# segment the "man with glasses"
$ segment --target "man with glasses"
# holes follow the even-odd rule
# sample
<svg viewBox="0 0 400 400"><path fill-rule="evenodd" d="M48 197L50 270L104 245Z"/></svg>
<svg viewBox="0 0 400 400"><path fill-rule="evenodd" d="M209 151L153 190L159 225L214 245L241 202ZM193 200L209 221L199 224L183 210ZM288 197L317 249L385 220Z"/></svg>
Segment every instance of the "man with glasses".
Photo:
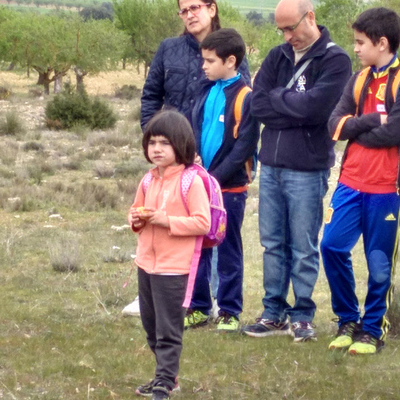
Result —
<svg viewBox="0 0 400 400"><path fill-rule="evenodd" d="M347 54L330 40L328 29L317 25L311 0L281 0L276 7L275 18L278 33L284 36L285 43L272 49L264 61L255 79L251 113L264 125L259 159L261 163L259 201L259 220L260 240L264 250L263 259L264 285L263 312L254 324L242 327L243 333L253 337L266 337L272 335L293 334L295 343L317 339L312 323L316 308L312 295L319 269L318 233L322 223L323 199L328 187L329 168L334 165L333 143L327 131L327 121L338 100L351 73L351 63ZM290 305L287 300L290 282L294 293L294 304Z"/></svg>

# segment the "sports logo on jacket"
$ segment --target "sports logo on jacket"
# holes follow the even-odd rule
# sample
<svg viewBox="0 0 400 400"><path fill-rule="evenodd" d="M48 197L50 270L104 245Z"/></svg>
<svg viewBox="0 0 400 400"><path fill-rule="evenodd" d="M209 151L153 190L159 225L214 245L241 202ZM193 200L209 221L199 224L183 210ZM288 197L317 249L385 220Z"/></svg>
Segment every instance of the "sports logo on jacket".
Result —
<svg viewBox="0 0 400 400"><path fill-rule="evenodd" d="M306 79L304 75L302 75L298 78L297 82L296 91L301 93L306 91L306 87L305 89L306 83Z"/></svg>

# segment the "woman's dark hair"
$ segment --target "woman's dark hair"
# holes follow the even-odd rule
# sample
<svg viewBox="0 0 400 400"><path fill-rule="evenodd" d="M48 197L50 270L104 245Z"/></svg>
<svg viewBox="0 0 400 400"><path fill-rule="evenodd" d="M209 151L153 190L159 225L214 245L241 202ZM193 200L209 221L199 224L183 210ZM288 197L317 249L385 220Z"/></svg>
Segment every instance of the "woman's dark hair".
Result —
<svg viewBox="0 0 400 400"><path fill-rule="evenodd" d="M148 145L151 137L158 136L162 136L168 139L175 152L176 162L188 166L194 163L195 154L196 150L196 146L193 131L187 118L175 110L169 109L167 110L163 110L154 115L147 124L144 131L144 135L142 141L142 145L147 161L151 162L148 155Z"/></svg>
<svg viewBox="0 0 400 400"><path fill-rule="evenodd" d="M208 3L210 7L213 3L214 4L216 8L216 12L214 17L212 18L211 25L211 31L213 32L218 30L221 29L221 28L218 11L218 6L216 0L199 0L203 3ZM178 7L180 7L179 0L177 0ZM188 33L187 32L187 29L185 28L184 34Z"/></svg>

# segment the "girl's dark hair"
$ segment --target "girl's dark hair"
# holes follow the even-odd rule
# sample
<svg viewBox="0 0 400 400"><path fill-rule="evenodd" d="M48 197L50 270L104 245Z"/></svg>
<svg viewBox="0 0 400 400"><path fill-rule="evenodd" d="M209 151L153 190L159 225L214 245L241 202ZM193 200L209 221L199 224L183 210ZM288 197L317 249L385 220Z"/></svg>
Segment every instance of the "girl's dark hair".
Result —
<svg viewBox="0 0 400 400"><path fill-rule="evenodd" d="M213 32L218 30L221 29L221 28L218 11L218 6L216 0L199 0L204 3L209 3L209 7L210 6L213 4L215 5L216 9L216 13L211 22L211 31ZM177 0L178 7L180 7L179 0ZM184 33L184 34L188 33L186 27Z"/></svg>
<svg viewBox="0 0 400 400"><path fill-rule="evenodd" d="M188 166L194 163L195 154L196 150L196 146L193 132L189 122L182 114L175 110L170 109L168 110L163 110L154 115L147 124L144 131L144 135L142 141L142 145L147 161L151 162L148 155L148 146L150 138L156 136L162 136L168 139L175 152L176 162Z"/></svg>

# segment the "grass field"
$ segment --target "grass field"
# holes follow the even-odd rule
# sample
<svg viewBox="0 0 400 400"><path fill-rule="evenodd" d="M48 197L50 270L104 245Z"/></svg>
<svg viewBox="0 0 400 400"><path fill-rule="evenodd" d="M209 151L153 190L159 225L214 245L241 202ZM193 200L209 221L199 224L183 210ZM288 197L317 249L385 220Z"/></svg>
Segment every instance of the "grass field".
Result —
<svg viewBox="0 0 400 400"><path fill-rule="evenodd" d="M246 14L251 11L255 11L263 14L264 17L267 17L270 13L274 12L275 7L279 0L225 0L229 3L240 10L242 14Z"/></svg>
<svg viewBox="0 0 400 400"><path fill-rule="evenodd" d="M43 111L46 100L28 97L28 88L34 83L12 73L1 73L0 80L14 89L15 94L6 101L0 101L0 122L13 109L25 123L26 129L11 135L1 136L0 151L0 400L126 400L136 398L133 388L153 378L154 360L147 346L139 318L123 318L120 310L137 295L136 268L127 287L123 287L129 276L137 237L126 226L126 214L140 178L148 167L140 151L141 132L138 123L138 98L128 101L114 98L112 94L118 83L115 77L120 73L120 79L130 79L125 73L115 71L87 81L89 92L101 93L120 115L117 127L104 133L77 129L73 132L49 131L43 127ZM329 353L327 347L336 330L330 305L330 294L322 268L313 296L318 307L315 319L318 342L295 345L290 337L254 339L236 334L217 335L212 325L185 333L180 375L181 392L172 398L178 400L238 400L392 400L399 399L400 340L398 319L390 335L386 348L379 355L368 357L351 357L343 353ZM252 322L261 312L262 282L262 250L259 244L257 215L258 191L256 182L250 187L243 230L245 258L244 307L241 323ZM366 269L360 243L354 254L357 287L361 303L365 295ZM332 171L328 201L338 173L338 164ZM130 70L131 82L136 74Z"/></svg>

